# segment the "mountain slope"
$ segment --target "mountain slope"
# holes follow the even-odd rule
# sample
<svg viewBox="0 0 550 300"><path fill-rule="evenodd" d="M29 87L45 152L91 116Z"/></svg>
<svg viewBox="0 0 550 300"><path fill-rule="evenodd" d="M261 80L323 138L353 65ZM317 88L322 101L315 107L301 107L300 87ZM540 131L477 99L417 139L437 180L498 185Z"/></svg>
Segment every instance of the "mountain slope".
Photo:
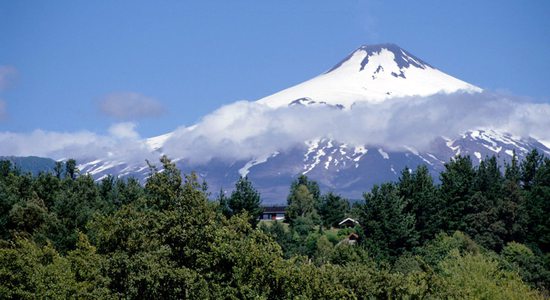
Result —
<svg viewBox="0 0 550 300"><path fill-rule="evenodd" d="M479 163L482 159L495 155L500 163L509 162L514 152L520 159L525 157L531 149L536 149L546 155L550 155L550 148L531 138L520 138L490 130L472 130L455 139L442 137L434 141L429 151L420 152L413 149L404 147L402 151L389 150L379 145L367 145L354 147L326 138L308 141L293 148L259 158L233 161L213 160L206 164L192 165L188 160L176 160L177 165L184 172L196 171L198 175L207 181L212 191L217 192L220 188L231 189L238 176L249 176L260 191L266 203L284 203L290 182L299 174L305 174L318 182L324 191L331 190L353 199L357 199L374 185L397 179L401 171L406 167L413 169L420 165L426 165L437 181L439 172L444 171L444 164L456 155L470 155L474 164ZM134 176L144 180L148 175L147 163L111 165L98 161L92 163L79 165L83 173L89 172L97 178L113 173L123 176Z"/></svg>
<svg viewBox="0 0 550 300"><path fill-rule="evenodd" d="M489 130L471 130L456 139L439 138L434 141L429 151L420 152L410 147L399 151L386 150L383 146L369 145L354 147L329 139L324 139L309 141L302 146L289 151L270 156L265 162L253 166L248 169L248 174L271 201L284 202L285 196L288 191L288 183L298 174L305 174L319 182L324 191L332 190L354 199L360 198L363 192L369 190L375 184L396 180L402 170L406 167L413 169L420 165L427 165L437 182L439 173L444 170L444 164L456 155L467 155L471 156L473 163L477 165L482 159L495 155L500 163L510 162L514 151L519 159L524 158L532 149L536 149L546 155L550 155L550 149L536 140L529 138L519 138ZM239 162L244 166L248 162Z"/></svg>

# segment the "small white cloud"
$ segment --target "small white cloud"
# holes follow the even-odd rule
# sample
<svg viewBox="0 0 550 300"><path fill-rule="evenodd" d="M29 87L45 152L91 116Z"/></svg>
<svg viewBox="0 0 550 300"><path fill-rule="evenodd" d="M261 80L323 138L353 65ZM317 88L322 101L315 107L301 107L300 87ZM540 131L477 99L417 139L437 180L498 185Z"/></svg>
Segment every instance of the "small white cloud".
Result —
<svg viewBox="0 0 550 300"><path fill-rule="evenodd" d="M16 68L15 67L3 65L4 66L0 66L0 91L7 89L12 86L18 73Z"/></svg>
<svg viewBox="0 0 550 300"><path fill-rule="evenodd" d="M166 111L159 101L141 94L132 92L123 92L119 93L112 93L105 96L99 101L99 108L101 112L108 116L122 120L133 120L151 117L157 117L163 114Z"/></svg>
<svg viewBox="0 0 550 300"><path fill-rule="evenodd" d="M108 131L113 137L123 139L139 139L139 135L135 129L137 125L136 123L130 122L123 122L121 123L117 123L112 125L108 130Z"/></svg>

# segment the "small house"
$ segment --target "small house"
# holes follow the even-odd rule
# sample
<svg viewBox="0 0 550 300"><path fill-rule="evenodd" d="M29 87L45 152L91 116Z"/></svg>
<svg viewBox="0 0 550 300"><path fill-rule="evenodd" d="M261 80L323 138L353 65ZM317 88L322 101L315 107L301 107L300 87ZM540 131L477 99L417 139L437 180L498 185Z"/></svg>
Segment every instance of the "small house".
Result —
<svg viewBox="0 0 550 300"><path fill-rule="evenodd" d="M347 218L338 223L338 227L341 228L352 228L359 224L359 222L351 218Z"/></svg>
<svg viewBox="0 0 550 300"><path fill-rule="evenodd" d="M285 218L286 206L271 206L269 207L263 207L263 211L261 216L260 219L263 220L284 220Z"/></svg>

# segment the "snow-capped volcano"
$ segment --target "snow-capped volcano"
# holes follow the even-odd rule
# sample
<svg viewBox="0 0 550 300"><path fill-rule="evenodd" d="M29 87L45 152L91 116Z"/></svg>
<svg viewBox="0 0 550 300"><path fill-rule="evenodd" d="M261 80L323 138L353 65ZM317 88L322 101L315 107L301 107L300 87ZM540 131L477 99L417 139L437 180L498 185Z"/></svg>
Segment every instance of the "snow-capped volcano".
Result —
<svg viewBox="0 0 550 300"><path fill-rule="evenodd" d="M364 45L358 48L328 71L314 78L264 98L257 101L272 107L278 107L296 104L301 104L305 105L322 103L330 105L348 108L355 102L379 102L390 98L410 96L429 96L437 93L472 92L481 92L480 88L455 78L442 72L396 45L392 44L381 44L377 45Z"/></svg>
<svg viewBox="0 0 550 300"><path fill-rule="evenodd" d="M374 184L395 180L401 170L423 164L428 166L434 176L444 169L444 163L457 154L470 155L475 164L490 155L497 155L500 161L510 160L515 152L520 159L533 149L537 149L546 155L550 155L550 149L529 136L517 136L492 129L494 111L505 113L509 110L495 110L500 106L510 107L510 102L492 102L484 106L478 101L488 99L480 88L446 74L394 44L363 45L326 72L314 78L254 102L241 101L218 109L193 126L183 127L172 132L143 140L143 145L154 156L165 154L172 158L184 172L195 171L208 182L213 192L223 188L231 188L239 176L249 176L260 191L266 203L283 203L290 183L299 174L306 174L320 183L322 188L331 190L351 198L358 198ZM149 171L145 163L111 158L107 156L81 161L80 170L98 179L109 174L146 178ZM425 132L429 132L430 145L419 150L405 141L404 136L413 136L408 141L417 141ZM443 123L450 123L461 126L443 126L454 130L450 136L432 129ZM490 121L478 125L479 119L486 119ZM525 122L522 113L518 122ZM199 163L192 159L201 159L208 156ZM438 119L439 113L446 117ZM408 98L416 96L425 98ZM394 114L405 111L398 116Z"/></svg>

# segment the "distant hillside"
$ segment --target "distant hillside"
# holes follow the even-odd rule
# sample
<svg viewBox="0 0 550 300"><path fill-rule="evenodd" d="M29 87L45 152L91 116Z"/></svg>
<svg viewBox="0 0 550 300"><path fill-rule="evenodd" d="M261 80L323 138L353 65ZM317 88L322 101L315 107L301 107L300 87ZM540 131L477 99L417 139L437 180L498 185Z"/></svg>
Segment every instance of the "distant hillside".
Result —
<svg viewBox="0 0 550 300"><path fill-rule="evenodd" d="M37 175L41 172L53 172L54 167L56 161L52 159L48 158L39 157L33 156L24 157L8 156L0 156L0 160L6 160L11 161L13 165L20 169L24 173L29 172L33 174L33 175Z"/></svg>

